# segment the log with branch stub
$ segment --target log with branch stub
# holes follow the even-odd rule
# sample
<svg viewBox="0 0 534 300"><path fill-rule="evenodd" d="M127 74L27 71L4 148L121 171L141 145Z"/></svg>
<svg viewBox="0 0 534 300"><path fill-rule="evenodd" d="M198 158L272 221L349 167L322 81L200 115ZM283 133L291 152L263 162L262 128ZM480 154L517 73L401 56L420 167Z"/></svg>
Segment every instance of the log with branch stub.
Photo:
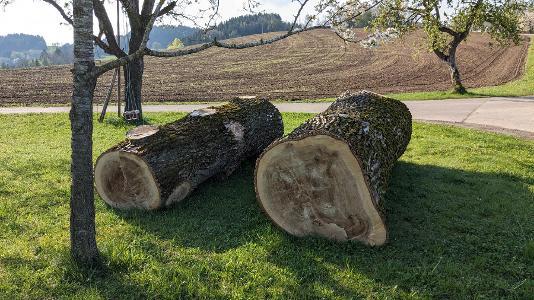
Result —
<svg viewBox="0 0 534 300"><path fill-rule="evenodd" d="M283 135L283 126L281 116L276 107L266 100L248 99L234 99L225 105L192 112L182 119L159 127L153 126L140 126L128 133L128 139L103 153L98 159L95 166L95 183L97 191L104 201L114 207L123 209L136 208L149 210L162 208L183 200L201 183L214 176L223 178L231 174L243 161L260 153L271 143Z"/></svg>
<svg viewBox="0 0 534 300"><path fill-rule="evenodd" d="M341 241L357 240L369 245L383 245L388 238L381 207L389 176L395 162L404 152L410 140L412 127L412 118L410 112L402 102L365 91L356 94L346 94L337 99L328 109L301 125L290 134L269 146L257 160L255 175L255 183L257 198L261 207L277 226L295 236L315 235Z"/></svg>

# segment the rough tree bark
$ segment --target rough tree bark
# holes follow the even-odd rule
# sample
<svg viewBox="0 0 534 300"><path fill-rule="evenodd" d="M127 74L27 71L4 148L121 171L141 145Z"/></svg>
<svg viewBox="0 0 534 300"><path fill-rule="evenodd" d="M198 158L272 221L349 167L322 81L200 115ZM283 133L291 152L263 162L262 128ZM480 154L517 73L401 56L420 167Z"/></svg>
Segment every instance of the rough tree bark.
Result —
<svg viewBox="0 0 534 300"><path fill-rule="evenodd" d="M209 178L215 176L227 177L246 159L257 155L276 139L283 135L283 126L281 116L276 107L266 100L244 99L236 99L223 106L193 112L182 119L159 127L149 126L140 126L130 132L128 139L105 152L98 158L95 168L95 183L97 191L104 201L114 207L123 209L136 208L151 210L165 207L183 200L200 184Z"/></svg>
<svg viewBox="0 0 534 300"><path fill-rule="evenodd" d="M74 84L70 115L72 136L71 141L72 154L71 171L72 178L70 204L71 211L70 224L71 254L77 262L88 265L92 265L98 262L99 258L95 235L95 216L93 186L92 147L92 132L93 128L92 109L93 94L95 87L96 79L89 75L94 67L93 38L93 6L91 0L75 0L73 4L74 48Z"/></svg>
<svg viewBox="0 0 534 300"><path fill-rule="evenodd" d="M348 94L340 97L326 110L303 124L286 137L279 140L270 145L257 160L255 178L257 198L262 208L275 224L291 234L298 236L317 235L340 241L357 240L370 245L381 245L386 242L387 233L381 211L382 200L390 173L395 162L405 151L411 136L411 114L402 102L384 97L370 92L365 91L355 94Z"/></svg>
<svg viewBox="0 0 534 300"><path fill-rule="evenodd" d="M434 52L438 57L441 60L446 63L449 68L451 81L453 88L456 93L465 94L467 91L462 82L460 72L458 68L457 63L456 56L458 47L462 41L464 41L467 36L467 32L463 32L459 33L453 31L449 29L442 29L454 38L448 43L448 48L447 53L435 48Z"/></svg>
<svg viewBox="0 0 534 300"><path fill-rule="evenodd" d="M445 62L449 65L450 71L451 80L454 90L456 93L465 94L467 91L462 82L460 72L457 65L456 58L456 54L458 45L454 45L453 48L450 49L447 61Z"/></svg>
<svg viewBox="0 0 534 300"><path fill-rule="evenodd" d="M144 60L142 56L134 59L131 62L123 67L125 82L125 91L124 95L125 103L125 112L139 110L139 114L135 120L131 122L140 125L143 119L142 108L142 82L144 71ZM132 29L129 44L129 54L135 53L141 46L142 41L145 29L144 27L138 28L132 25Z"/></svg>
<svg viewBox="0 0 534 300"><path fill-rule="evenodd" d="M125 107L125 112L139 110L139 114L135 120L130 120L135 124L141 124L143 119L142 108L142 82L144 70L144 61L142 57L132 61L132 62L128 64L123 67L124 75L125 91L124 95Z"/></svg>

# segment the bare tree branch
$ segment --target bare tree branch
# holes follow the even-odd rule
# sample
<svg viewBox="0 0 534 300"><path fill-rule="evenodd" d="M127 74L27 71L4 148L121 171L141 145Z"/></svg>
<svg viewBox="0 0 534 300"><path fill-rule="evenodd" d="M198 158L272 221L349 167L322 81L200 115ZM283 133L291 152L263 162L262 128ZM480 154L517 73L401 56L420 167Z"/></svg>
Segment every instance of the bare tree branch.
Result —
<svg viewBox="0 0 534 300"><path fill-rule="evenodd" d="M376 0L370 5L365 7L364 9L360 10L356 13L351 13L346 15L345 8L346 10L346 4L333 13L324 23L324 26L330 22L334 23L334 31L337 36L345 42L350 43L360 43L366 39L358 39L356 40L342 35L336 28L335 24L342 24L355 19L359 17L365 13L375 8L379 5L385 1L383 0ZM339 16L343 19L336 20Z"/></svg>
<svg viewBox="0 0 534 300"><path fill-rule="evenodd" d="M163 8L161 10L157 17L160 17L168 14L173 11L177 4L177 2L175 1L173 1Z"/></svg>
<svg viewBox="0 0 534 300"><path fill-rule="evenodd" d="M107 52L116 56L119 57L126 55L119 47L114 33L113 27L109 18L107 12L103 3L101 0L93 0L94 13L98 20L100 28L105 34L108 45L107 49L100 47ZM100 43L97 45L101 46Z"/></svg>
<svg viewBox="0 0 534 300"><path fill-rule="evenodd" d="M294 29L302 12L303 9L308 2L310 0L304 0L301 4L299 9L297 13L294 18L293 22L288 32L292 32Z"/></svg>
<svg viewBox="0 0 534 300"><path fill-rule="evenodd" d="M128 16L129 21L131 25L135 28L140 28L141 26L141 18L134 4L131 3L130 0L118 0L120 1Z"/></svg>
<svg viewBox="0 0 534 300"><path fill-rule="evenodd" d="M131 54L120 58L116 60L94 68L94 71L90 75L96 78L97 77L110 70L114 69L118 67L123 66L134 60L142 57L145 53L146 49L146 45L148 41L150 33L153 27L155 21L157 17L160 12L165 0L159 0L158 4L153 12L144 32L142 41L140 46L138 50Z"/></svg>
<svg viewBox="0 0 534 300"><path fill-rule="evenodd" d="M312 27L306 28L284 34L268 40L263 40L240 44L235 44L220 42L216 40L193 48L183 49L170 52L164 51L156 51L145 47L140 49L134 53L98 67L94 75L98 76L108 71L118 67L123 66L145 55L160 57L176 57L188 55L200 52L208 49L214 47L230 49L242 49L255 47L274 43L293 35L308 31L320 29L328 29L331 27L323 26L316 26Z"/></svg>
<svg viewBox="0 0 534 300"><path fill-rule="evenodd" d="M210 17L206 24L206 27L209 28L211 24L211 23L218 14L220 2L219 0L216 0L216 2L214 6L214 11L212 15Z"/></svg>
<svg viewBox="0 0 534 300"><path fill-rule="evenodd" d="M61 15L65 21L71 25L73 25L73 21L72 19L58 3L53 0L41 0L53 6Z"/></svg>
<svg viewBox="0 0 534 300"><path fill-rule="evenodd" d="M308 31L320 29L328 29L331 27L325 26L315 26L313 27L305 28L286 33L282 35L266 40L260 39L262 40L251 42L238 44L234 43L227 43L214 40L210 43L206 43L200 46L192 48L173 51L157 51L150 49L146 49L145 53L150 56L161 57L177 57L200 52L213 47L223 48L230 49L242 49L255 47L270 44L284 39L293 35Z"/></svg>
<svg viewBox="0 0 534 300"><path fill-rule="evenodd" d="M302 28L298 30L294 30L294 26L287 32L285 34L269 39L245 43L232 43L222 42L215 39L212 41L193 48L181 49L174 51L157 51L146 48L149 34L155 21L161 14L162 8L161 8L165 0L160 0L156 8L153 13L144 33L143 40L138 50L131 54L120 58L114 61L105 64L101 66L96 67L92 75L95 76L99 76L108 71L127 64L146 55L160 57L176 57L188 55L206 50L213 47L231 49L242 49L255 47L270 44L284 39L296 34L308 31L320 29L328 29L331 27L322 25ZM295 18L297 20L308 0L301 1L301 6ZM128 0L120 0L124 2Z"/></svg>
<svg viewBox="0 0 534 300"><path fill-rule="evenodd" d="M105 51L106 53L114 55L113 53L115 52L110 46L103 41L97 36L93 36L93 40L95 44Z"/></svg>
<svg viewBox="0 0 534 300"><path fill-rule="evenodd" d="M113 30L110 22L109 25L108 32L110 27L111 29L112 39L108 38L108 34L106 32L106 27L103 22L99 18L100 31L97 37L95 34L93 37L93 42L101 48L107 53L118 56L124 56L125 54L117 45L113 34ZM53 0L41 0L51 5L60 13L63 18L68 24L73 25L72 19L66 12L58 3ZM103 33L106 33L106 37L109 43L115 41L115 47L111 44L107 44L101 39ZM1 1L8 1L6 0L0 0Z"/></svg>
<svg viewBox="0 0 534 300"><path fill-rule="evenodd" d="M445 26L441 26L438 28L440 32L446 33L452 36L456 36L458 33L450 28Z"/></svg>
<svg viewBox="0 0 534 300"><path fill-rule="evenodd" d="M145 52L146 55L158 57L176 57L188 55L200 52L213 47L216 45L212 42L209 43L206 43L199 46L194 47L190 48L173 51L172 52L168 51L157 51L149 49L146 49Z"/></svg>

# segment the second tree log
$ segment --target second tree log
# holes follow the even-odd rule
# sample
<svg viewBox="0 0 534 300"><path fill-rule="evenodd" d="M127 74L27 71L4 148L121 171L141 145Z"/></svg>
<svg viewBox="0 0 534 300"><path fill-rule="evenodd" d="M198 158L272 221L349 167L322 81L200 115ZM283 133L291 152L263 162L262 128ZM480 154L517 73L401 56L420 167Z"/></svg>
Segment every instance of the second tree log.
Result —
<svg viewBox="0 0 534 300"><path fill-rule="evenodd" d="M143 126L135 128L129 135L128 139L105 152L99 157L95 166L95 183L97 191L104 201L114 207L123 209L136 208L151 210L166 207L185 198L201 183L213 176L222 177L229 176L245 159L258 155L271 143L283 135L283 126L281 116L275 106L265 100L245 99L235 99L228 104L218 107L195 111L180 120L161 126Z"/></svg>
<svg viewBox="0 0 534 300"><path fill-rule="evenodd" d="M383 198L391 171L395 162L404 152L410 140L412 127L412 120L410 112L402 102L365 91L357 94L345 95L337 99L328 109L301 125L286 137L270 145L257 160L255 179L257 197L261 206L276 225L291 234L298 236L316 235L340 241L357 240L369 245L383 245L387 239L387 232L381 210Z"/></svg>

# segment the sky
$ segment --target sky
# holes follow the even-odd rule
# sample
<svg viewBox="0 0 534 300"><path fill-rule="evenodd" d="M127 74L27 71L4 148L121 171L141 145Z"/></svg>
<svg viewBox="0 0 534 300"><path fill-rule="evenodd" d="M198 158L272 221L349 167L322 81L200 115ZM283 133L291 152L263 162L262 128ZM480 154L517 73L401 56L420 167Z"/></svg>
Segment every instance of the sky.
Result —
<svg viewBox="0 0 534 300"><path fill-rule="evenodd" d="M5 8L0 8L0 36L12 33L22 33L42 36L49 45L57 43L62 44L72 42L72 30L70 25L61 24L65 23L58 12L51 6L41 0L15 0ZM259 10L263 12L275 12L280 14L285 21L293 21L293 16L297 13L298 5L290 0L261 0L261 5ZM229 18L245 14L246 13L243 9L243 0L220 0L220 20L225 20ZM116 24L116 19L114 5L109 4L108 12L111 18L112 24ZM310 12L314 9L309 5L308 9Z"/></svg>

